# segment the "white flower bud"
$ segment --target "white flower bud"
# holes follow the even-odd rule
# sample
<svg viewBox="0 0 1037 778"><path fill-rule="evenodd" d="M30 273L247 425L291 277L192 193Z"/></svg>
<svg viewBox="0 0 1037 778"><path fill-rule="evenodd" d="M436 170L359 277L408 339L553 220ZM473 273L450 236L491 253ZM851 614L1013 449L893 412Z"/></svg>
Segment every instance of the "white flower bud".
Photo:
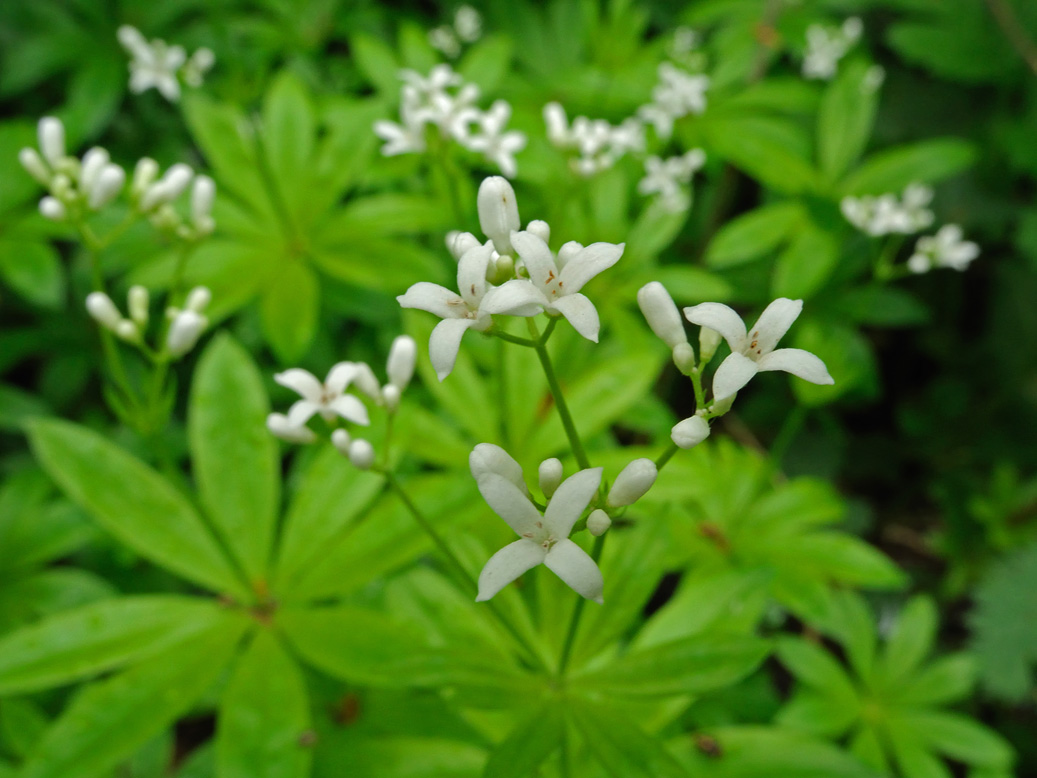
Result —
<svg viewBox="0 0 1037 778"><path fill-rule="evenodd" d="M514 250L510 241L510 232L520 230L519 212L513 188L507 180L499 176L491 176L483 181L478 191L477 204L480 226L484 234L492 240L497 251L501 254L512 254Z"/></svg>
<svg viewBox="0 0 1037 778"><path fill-rule="evenodd" d="M140 340L140 332L136 324L128 319L121 319L118 323L114 331L119 338L126 341L133 342Z"/></svg>
<svg viewBox="0 0 1037 778"><path fill-rule="evenodd" d="M192 222L197 226L206 224L211 221L211 212L213 207L215 195L215 182L208 176L200 175L194 179L191 195L190 208Z"/></svg>
<svg viewBox="0 0 1037 778"><path fill-rule="evenodd" d="M59 119L52 117L43 117L38 124L38 139L40 150L43 156L52 168L56 167L65 156L65 133L63 125Z"/></svg>
<svg viewBox="0 0 1037 778"><path fill-rule="evenodd" d="M470 473L476 480L488 473L499 475L520 486L524 492L529 493L524 481L522 469L518 462L499 446L488 443L480 443L474 447L469 456Z"/></svg>
<svg viewBox="0 0 1037 778"><path fill-rule="evenodd" d="M446 237L446 245L449 251L455 260L459 260L468 251L481 245L480 241L470 232L463 232L454 230L448 233Z"/></svg>
<svg viewBox="0 0 1037 778"><path fill-rule="evenodd" d="M90 316L103 326L110 330L115 331L123 317L109 296L102 292L91 292L86 299L86 309Z"/></svg>
<svg viewBox="0 0 1037 778"><path fill-rule="evenodd" d="M314 432L304 425L295 425L291 423L286 415L278 413L272 413L267 416L266 424L268 431L277 437L290 443L305 444L312 443L317 437Z"/></svg>
<svg viewBox="0 0 1037 778"><path fill-rule="evenodd" d="M391 383L382 388L382 402L389 413L393 413L398 409L402 394L400 389Z"/></svg>
<svg viewBox="0 0 1037 778"><path fill-rule="evenodd" d="M715 354L723 338L720 333L707 327L701 327L699 334L699 350L701 359L704 364L709 362Z"/></svg>
<svg viewBox="0 0 1037 778"><path fill-rule="evenodd" d="M185 309L201 314L211 301L211 292L206 286L197 286L190 290L185 302Z"/></svg>
<svg viewBox="0 0 1037 778"><path fill-rule="evenodd" d="M202 47L195 51L191 57L190 61L195 68L203 74L213 67L215 63L215 54L210 48Z"/></svg>
<svg viewBox="0 0 1037 778"><path fill-rule="evenodd" d="M149 316L149 295L148 291L145 287L138 285L133 285L128 292L128 308L130 317L138 326L142 328L146 326Z"/></svg>
<svg viewBox="0 0 1037 778"><path fill-rule="evenodd" d="M98 210L112 201L121 191L125 182L125 171L117 164L107 164L100 172L93 187L87 190L89 207L94 210Z"/></svg>
<svg viewBox="0 0 1037 778"><path fill-rule="evenodd" d="M394 386L401 392L405 390L412 378L415 367L417 350L415 341L407 335L401 335L394 339L390 349L387 364L387 372L390 384Z"/></svg>
<svg viewBox="0 0 1037 778"><path fill-rule="evenodd" d="M335 448L345 457L349 458L349 449L351 441L351 437L347 430L340 428L334 430L331 434L331 441Z"/></svg>
<svg viewBox="0 0 1037 778"><path fill-rule="evenodd" d="M537 236L546 243L549 243L550 237L550 228L547 222L542 220L533 220L527 226L527 231Z"/></svg>
<svg viewBox="0 0 1037 778"><path fill-rule="evenodd" d="M66 200L74 197L75 195L70 178L66 175L62 174L56 174L51 181L51 190L54 196L62 200Z"/></svg>
<svg viewBox="0 0 1037 778"><path fill-rule="evenodd" d="M40 200L39 207L40 213L46 218L52 221L59 222L64 220L67 216L67 208L61 201L54 197L46 196Z"/></svg>
<svg viewBox="0 0 1037 778"><path fill-rule="evenodd" d="M915 253L908 259L907 264L908 269L913 273L918 274L922 274L927 272L931 269L932 265L930 258L920 253Z"/></svg>
<svg viewBox="0 0 1037 778"><path fill-rule="evenodd" d="M135 168L132 182L131 191L134 196L139 198L150 187L157 177L159 172L159 165L155 160L146 157L139 160Z"/></svg>
<svg viewBox="0 0 1037 778"><path fill-rule="evenodd" d="M80 186L83 191L90 192L96 184L101 172L110 161L109 153L101 147L93 147L85 154L82 160L80 175Z"/></svg>
<svg viewBox="0 0 1037 778"><path fill-rule="evenodd" d="M493 260L492 271L493 278L489 280L493 283L500 284L515 278L515 261L511 255L499 255Z"/></svg>
<svg viewBox="0 0 1037 778"><path fill-rule="evenodd" d="M587 520L587 528L591 535L597 537L605 533L610 527L612 523L611 519L605 511L600 509L595 509L589 516Z"/></svg>
<svg viewBox="0 0 1037 778"><path fill-rule="evenodd" d="M569 241L561 246L558 252L557 259L558 268L561 269L584 248L583 244L575 241Z"/></svg>
<svg viewBox="0 0 1037 778"><path fill-rule="evenodd" d="M166 347L170 355L174 358L179 358L190 351L194 347L208 323L207 318L192 310L183 310L172 321L166 339Z"/></svg>
<svg viewBox="0 0 1037 778"><path fill-rule="evenodd" d="M652 460L645 458L640 458L632 461L620 472L607 497L607 504L614 507L620 507L630 505L637 501L651 488L655 481L658 473L657 467Z"/></svg>
<svg viewBox="0 0 1037 778"><path fill-rule="evenodd" d="M568 120L563 106L556 102L552 102L545 105L543 109L543 116L545 121L548 139L554 146L563 146L568 144L569 138Z"/></svg>
<svg viewBox="0 0 1037 778"><path fill-rule="evenodd" d="M357 388L361 392L373 400L378 401L382 398L381 386L370 366L362 362L356 363L356 373L353 379L353 383Z"/></svg>
<svg viewBox="0 0 1037 778"><path fill-rule="evenodd" d="M356 439L350 443L348 451L348 457L351 463L360 470L369 470L375 461L375 452L371 443L363 439Z"/></svg>
<svg viewBox="0 0 1037 778"><path fill-rule="evenodd" d="M675 365L682 374L689 376L694 372L696 366L694 349L688 342L676 344L672 351L672 357Z"/></svg>
<svg viewBox="0 0 1037 778"><path fill-rule="evenodd" d="M674 426L671 431L671 439L679 448L688 449L704 441L710 434L709 424L701 417L696 415L683 420Z"/></svg>
<svg viewBox="0 0 1037 778"><path fill-rule="evenodd" d="M668 345L672 350L679 344L687 344L687 337L680 313L670 294L660 282L654 281L642 287L637 294L638 304L646 320L654 333Z"/></svg>
<svg viewBox="0 0 1037 778"><path fill-rule="evenodd" d="M30 175L41 184L45 186L49 186L51 177L51 172L47 167L39 153L34 149L26 147L20 150L19 155L19 162Z"/></svg>
<svg viewBox="0 0 1037 778"><path fill-rule="evenodd" d="M548 500L552 497L560 484L564 475L563 466L560 460L556 458L550 458L542 462L539 467L538 472L539 485L542 492Z"/></svg>
<svg viewBox="0 0 1037 778"><path fill-rule="evenodd" d="M145 190L141 199L141 209L147 211L160 205L168 203L180 196L187 188L194 174L192 169L187 164L179 163L172 166L159 181L152 184Z"/></svg>

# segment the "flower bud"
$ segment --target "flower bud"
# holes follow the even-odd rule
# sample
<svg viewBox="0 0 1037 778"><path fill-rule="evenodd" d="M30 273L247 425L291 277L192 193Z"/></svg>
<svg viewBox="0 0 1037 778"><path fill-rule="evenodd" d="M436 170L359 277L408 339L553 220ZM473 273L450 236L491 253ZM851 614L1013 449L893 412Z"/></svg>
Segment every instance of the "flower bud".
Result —
<svg viewBox="0 0 1037 778"><path fill-rule="evenodd" d="M542 492L547 499L551 498L560 484L564 475L563 466L560 460L556 458L550 458L542 462L539 467L538 472L539 485Z"/></svg>
<svg viewBox="0 0 1037 778"><path fill-rule="evenodd" d="M393 413L398 409L401 398L401 390L393 384L389 384L382 388L382 401L388 412Z"/></svg>
<svg viewBox="0 0 1037 778"><path fill-rule="evenodd" d="M514 190L507 180L499 176L491 176L483 181L478 191L477 204L480 226L484 234L492 240L497 251L501 254L512 254L514 250L510 241L510 232L520 230L519 215Z"/></svg>
<svg viewBox="0 0 1037 778"><path fill-rule="evenodd" d="M723 338L720 333L707 327L701 327L699 334L699 346L700 356L703 364L708 363L715 354L717 349Z"/></svg>
<svg viewBox="0 0 1037 778"><path fill-rule="evenodd" d="M591 535L596 537L601 535L609 529L612 523L611 519L605 511L601 509L595 509L589 516L587 520L587 528Z"/></svg>
<svg viewBox="0 0 1037 778"><path fill-rule="evenodd" d="M709 424L702 417L695 415L683 420L674 426L671 431L671 439L679 448L688 449L704 441L710 434Z"/></svg>
<svg viewBox="0 0 1037 778"><path fill-rule="evenodd" d="M98 210L112 201L122 189L125 182L125 171L117 164L107 164L99 173L93 186L87 190L89 207L94 210Z"/></svg>
<svg viewBox="0 0 1037 778"><path fill-rule="evenodd" d="M498 285L515 278L515 263L514 258L510 255L497 255L492 264L492 268L493 277L490 282Z"/></svg>
<svg viewBox="0 0 1037 778"><path fill-rule="evenodd" d="M335 448L345 457L349 458L349 450L351 438L347 430L340 428L334 430L331 434L331 441Z"/></svg>
<svg viewBox="0 0 1037 778"><path fill-rule="evenodd" d="M416 360L416 343L412 338L406 335L401 335L394 339L389 352L387 367L387 372L390 384L394 386L401 392L406 389L413 376Z"/></svg>
<svg viewBox="0 0 1037 778"><path fill-rule="evenodd" d="M139 160L135 168L132 182L131 191L134 196L139 198L152 184L158 176L159 170L159 164L154 160L146 157Z"/></svg>
<svg viewBox="0 0 1037 778"><path fill-rule="evenodd" d="M311 443L316 440L316 434L306 426L292 424L286 415L278 413L272 413L267 416L266 424L268 431L275 436L290 443L305 444Z"/></svg>
<svg viewBox="0 0 1037 778"><path fill-rule="evenodd" d="M54 196L62 200L66 200L76 196L70 178L64 174L56 174L51 181L51 190Z"/></svg>
<svg viewBox="0 0 1037 778"><path fill-rule="evenodd" d="M632 461L620 472L607 497L607 505L615 507L621 507L633 504L645 494L655 482L658 472L656 465L652 460L645 458L640 458Z"/></svg>
<svg viewBox="0 0 1037 778"><path fill-rule="evenodd" d="M140 340L140 332L136 324L128 319L121 319L115 328L115 334L121 339L130 342L134 342Z"/></svg>
<svg viewBox="0 0 1037 778"><path fill-rule="evenodd" d="M690 376L696 367L694 349L688 342L676 344L672 351L672 358L679 371L686 376Z"/></svg>
<svg viewBox="0 0 1037 778"><path fill-rule="evenodd" d="M20 150L19 155L19 162L30 175L41 184L45 186L49 186L51 174L39 153L34 149L26 147Z"/></svg>
<svg viewBox="0 0 1037 778"><path fill-rule="evenodd" d="M81 170L79 178L81 189L88 192L92 190L96 184L101 172L110 161L109 153L104 149L100 147L92 147L84 156L82 160Z"/></svg>
<svg viewBox="0 0 1037 778"><path fill-rule="evenodd" d="M560 270L577 254L584 249L583 244L575 241L569 241L560 247L557 257L557 264Z"/></svg>
<svg viewBox="0 0 1037 778"><path fill-rule="evenodd" d="M215 195L215 182L208 176L200 175L195 178L191 193L190 208L192 222L197 226L207 225L211 220L211 212L213 207Z"/></svg>
<svg viewBox="0 0 1037 778"><path fill-rule="evenodd" d="M446 245L449 251L455 260L459 260L465 253L471 249L481 245L480 241L470 232L452 231L446 235Z"/></svg>
<svg viewBox="0 0 1037 778"><path fill-rule="evenodd" d="M187 188L193 176L193 171L187 164L179 163L172 166L160 180L150 185L144 192L141 199L141 208L146 211L170 202L180 196Z"/></svg>
<svg viewBox="0 0 1037 778"><path fill-rule="evenodd" d="M533 220L527 226L527 231L537 236L546 243L549 243L550 237L550 228L547 222L542 220Z"/></svg>
<svg viewBox="0 0 1037 778"><path fill-rule="evenodd" d="M202 47L195 51L190 60L194 67L198 69L200 72L204 73L211 69L215 63L215 54L210 48Z"/></svg>
<svg viewBox="0 0 1037 778"><path fill-rule="evenodd" d="M489 443L482 443L475 446L469 456L469 463L472 476L478 481L480 477L489 474L499 475L518 486L524 494L528 495L528 488L525 483L521 466L502 447Z"/></svg>
<svg viewBox="0 0 1037 778"><path fill-rule="evenodd" d="M67 208L61 201L54 197L46 196L40 200L39 207L40 213L46 218L52 221L59 222L64 220L67 216Z"/></svg>
<svg viewBox="0 0 1037 778"><path fill-rule="evenodd" d="M59 119L52 117L43 117L38 124L38 139L40 150L43 156L52 168L57 166L65 156L65 133L63 125Z"/></svg>
<svg viewBox="0 0 1037 778"><path fill-rule="evenodd" d="M359 362L355 364L355 374L353 378L353 384L364 394L373 400L377 401L382 398L381 386L370 366L363 362Z"/></svg>
<svg viewBox="0 0 1037 778"><path fill-rule="evenodd" d="M637 294L638 304L652 331L672 349L676 348L678 344L687 344L687 337L681 317L676 305L668 292L660 282L654 281L642 287Z"/></svg>
<svg viewBox="0 0 1037 778"><path fill-rule="evenodd" d="M149 295L148 291L145 287L138 285L134 285L129 289L128 296L128 308L131 319L140 327L145 327L149 317Z"/></svg>
<svg viewBox="0 0 1037 778"><path fill-rule="evenodd" d="M103 326L110 330L115 331L123 317L109 296L102 292L91 292L86 299L86 309L90 316Z"/></svg>
<svg viewBox="0 0 1037 778"><path fill-rule="evenodd" d="M186 299L185 304L186 309L200 314L209 304L211 300L211 292L206 286L197 286L190 291Z"/></svg>
<svg viewBox="0 0 1037 778"><path fill-rule="evenodd" d="M207 318L192 310L183 310L173 320L170 326L166 341L166 346L169 353L173 358L178 358L189 352L195 345L208 323Z"/></svg>
<svg viewBox="0 0 1037 778"><path fill-rule="evenodd" d="M545 105L543 109L543 116L545 121L548 139L554 146L563 146L569 143L569 133L568 120L563 106L556 102L552 102Z"/></svg>
<svg viewBox="0 0 1037 778"><path fill-rule="evenodd" d="M349 444L348 453L348 457L351 463L360 470L369 470L375 461L375 453L372 444L366 440L362 439L356 439Z"/></svg>

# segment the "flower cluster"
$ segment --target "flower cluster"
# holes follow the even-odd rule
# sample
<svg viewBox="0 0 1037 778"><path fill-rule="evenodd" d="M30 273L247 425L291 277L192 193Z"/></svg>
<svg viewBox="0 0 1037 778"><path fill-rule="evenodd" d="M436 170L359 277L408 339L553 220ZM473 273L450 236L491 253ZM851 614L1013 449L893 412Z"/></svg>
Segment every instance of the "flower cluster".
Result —
<svg viewBox="0 0 1037 778"><path fill-rule="evenodd" d="M520 465L503 449L487 442L476 446L469 458L471 472L485 501L520 537L495 553L486 563L479 575L477 601L489 600L508 584L537 565L544 564L570 587L585 598L602 604L603 578L595 560L570 538L582 515L598 500L603 471L601 467L583 469L565 479L562 463L554 458L546 460L538 468L539 486L546 502L542 512L532 499ZM602 535L613 522L608 512L633 504L651 488L657 476L657 467L650 459L636 459L617 476L602 508L593 508L585 522L586 529L594 536Z"/></svg>
<svg viewBox="0 0 1037 778"><path fill-rule="evenodd" d="M384 120L375 121L374 132L385 142L381 153L386 156L424 152L427 148L427 130L432 127L442 138L455 141L468 150L482 154L486 160L496 165L506 176L514 176L517 170L514 155L526 146L526 137L522 132L505 130L511 114L511 107L506 101L498 100L485 112L474 106L480 91L475 84L465 82L448 64L434 66L427 77L411 70L401 70L400 77L404 83L401 90L400 123Z"/></svg>
<svg viewBox="0 0 1037 778"><path fill-rule="evenodd" d="M907 262L908 270L919 275L937 267L945 267L963 272L980 255L980 248L976 243L964 240L963 232L960 226L953 224L948 224L941 227L934 236L921 237L917 242L914 252Z"/></svg>
<svg viewBox="0 0 1037 778"><path fill-rule="evenodd" d="M711 82L709 76L702 74L693 74L668 62L662 62L658 69L658 81L652 92L652 102L638 108L638 115L643 121L652 125L657 135L665 140L672 136L674 123L685 116L702 114L707 108L706 94Z"/></svg>
<svg viewBox="0 0 1037 778"><path fill-rule="evenodd" d="M130 76L129 87L131 91L139 94L153 87L169 101L176 102L181 94L181 81L192 87L200 86L206 74L216 62L213 52L207 48L199 48L188 58L185 49L178 45L170 45L159 39L148 41L138 29L124 24L117 31L118 40L131 56L129 64Z"/></svg>
<svg viewBox="0 0 1037 778"><path fill-rule="evenodd" d="M564 107L555 101L544 106L543 112L548 139L556 148L574 151L578 154L570 160L571 170L582 176L590 176L611 167L627 153L643 152L645 148L644 125L634 116L615 126L602 119L593 119L583 116L576 117L570 126Z"/></svg>
<svg viewBox="0 0 1037 778"><path fill-rule="evenodd" d="M215 198L215 184L209 176L195 174L191 167L183 163L174 164L159 178L160 168L157 162L149 158L143 158L136 165L130 189L131 204L138 211L146 216L157 229L188 241L198 240L212 233L216 226L211 214ZM188 219L184 218L172 203L190 188Z"/></svg>
<svg viewBox="0 0 1037 778"><path fill-rule="evenodd" d="M87 296L85 305L88 312L100 325L121 339L138 347L147 352L148 348L144 342L144 336L149 320L150 295L147 289L141 286L134 286L129 289L127 300L128 317L124 317L110 297L103 292L96 291ZM200 286L189 291L182 308L171 307L166 310L167 326L164 337L159 339L164 345L152 352L160 358L164 356L174 360L181 358L194 348L209 322L204 312L211 300L211 294L208 288Z"/></svg>
<svg viewBox="0 0 1037 778"><path fill-rule="evenodd" d="M502 177L490 177L483 181L477 198L481 229L489 239L483 244L470 233L455 233L450 238L451 250L458 259L457 292L429 282L418 282L396 299L402 307L420 309L440 316L443 320L434 328L430 340L430 359L441 381L452 371L463 335L470 329L486 332L492 327L494 314L530 317L543 313L565 317L582 336L597 342L600 325L595 305L579 291L591 279L617 262L624 248L623 244L597 243L585 246L575 242L565 243L556 254L549 249L550 229L544 221L533 221L522 231L514 189Z"/></svg>
<svg viewBox="0 0 1037 778"><path fill-rule="evenodd" d="M274 435L288 442L306 444L316 441L319 437L307 424L318 414L331 428L330 439L338 451L360 469L369 469L375 461L375 452L371 443L365 439L355 438L344 428L337 426L339 419L366 427L370 423L367 408L357 395L346 393L352 386L375 404L385 408L389 414L396 414L402 395L413 377L416 359L416 343L408 336L399 336L392 342L387 362L388 383L382 387L369 365L363 362L340 362L332 367L323 382L305 369L293 368L274 375L276 382L298 393L301 398L290 407L287 414L271 413L267 419L267 428Z"/></svg>
<svg viewBox="0 0 1037 778"><path fill-rule="evenodd" d="M482 36L482 17L476 9L469 5L462 5L456 9L452 25L448 24L437 27L429 31L428 38L430 45L451 59L456 59L461 53L464 44L476 42Z"/></svg>
<svg viewBox="0 0 1037 778"><path fill-rule="evenodd" d="M643 195L657 195L660 203L666 210L677 212L689 207L690 199L684 187L691 182L694 173L701 169L705 163L705 153L700 149L693 149L682 155L663 159L657 156L649 156L644 160L645 175L638 184L638 191Z"/></svg>
<svg viewBox="0 0 1037 778"><path fill-rule="evenodd" d="M895 233L902 234L913 234L929 227L934 222L934 214L929 208L933 195L931 188L918 184L911 184L905 189L901 198L891 193L878 196L844 197L840 204L843 215L850 223L870 236L877 237Z"/></svg>
<svg viewBox="0 0 1037 778"><path fill-rule="evenodd" d="M805 78L818 80L830 80L835 76L840 60L848 53L861 37L863 33L863 24L858 17L852 17L845 20L841 27L834 28L818 24L811 25L806 32L807 45L802 65L802 73Z"/></svg>

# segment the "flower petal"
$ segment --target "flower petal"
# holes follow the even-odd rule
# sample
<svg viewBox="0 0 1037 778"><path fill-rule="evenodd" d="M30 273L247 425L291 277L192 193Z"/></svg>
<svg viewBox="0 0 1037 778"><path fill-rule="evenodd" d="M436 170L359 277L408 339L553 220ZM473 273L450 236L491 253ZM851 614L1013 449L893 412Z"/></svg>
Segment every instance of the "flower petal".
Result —
<svg viewBox="0 0 1037 778"><path fill-rule="evenodd" d="M356 377L359 371L358 365L353 362L341 362L334 365L330 370L324 382L324 387L332 394L339 395L343 393Z"/></svg>
<svg viewBox="0 0 1037 778"><path fill-rule="evenodd" d="M597 344L600 327L600 321L595 307L589 298L579 293L558 298L550 307L565 317L579 334Z"/></svg>
<svg viewBox="0 0 1037 778"><path fill-rule="evenodd" d="M738 352L733 352L722 362L713 378L713 392L715 400L721 400L733 395L748 383L759 370L758 363Z"/></svg>
<svg viewBox="0 0 1037 778"><path fill-rule="evenodd" d="M457 277L459 293L471 309L477 309L486 291L486 275L488 266L493 249L493 245L489 242L471 248L463 254L459 260Z"/></svg>
<svg viewBox="0 0 1037 778"><path fill-rule="evenodd" d="M520 488L528 496L528 488L524 480L522 466L501 447L490 443L480 443L474 447L469 457L470 469L473 477L477 480L484 475L491 473L502 476Z"/></svg>
<svg viewBox="0 0 1037 778"><path fill-rule="evenodd" d="M429 346L430 359L440 381L444 380L451 372L455 364L462 337L467 330L476 324L476 320L468 319L443 319L433 330L430 337Z"/></svg>
<svg viewBox="0 0 1037 778"><path fill-rule="evenodd" d="M565 539L556 543L547 553L544 564L575 591L584 597L600 604L603 604L603 580L601 572L591 557L572 540Z"/></svg>
<svg viewBox="0 0 1037 778"><path fill-rule="evenodd" d="M483 299L480 308L481 313L514 315L521 316L533 316L540 312L548 303L547 299L541 291L529 281L525 279L513 279L489 291Z"/></svg>
<svg viewBox="0 0 1037 778"><path fill-rule="evenodd" d="M547 553L539 544L527 539L522 539L513 542L499 550L487 561L479 576L477 602L485 601L491 598L503 588L521 575L544 561Z"/></svg>
<svg viewBox="0 0 1037 778"><path fill-rule="evenodd" d="M329 408L346 420L365 426L369 424L367 409L360 400L352 395L344 394L334 399L329 405Z"/></svg>
<svg viewBox="0 0 1037 778"><path fill-rule="evenodd" d="M396 297L398 303L404 308L412 308L427 311L443 318L458 318L463 315L466 310L463 299L456 293L442 286L428 282L417 282L410 287L405 294Z"/></svg>
<svg viewBox="0 0 1037 778"><path fill-rule="evenodd" d="M826 385L834 384L834 380L830 375L823 361L815 355L805 350L793 348L778 349L763 356L758 363L758 370L763 371L784 371L815 384Z"/></svg>
<svg viewBox="0 0 1037 778"><path fill-rule="evenodd" d="M706 327L720 333L727 341L733 351L740 351L747 332L744 323L739 315L729 306L719 303L706 302L692 307L684 308L684 315L691 323Z"/></svg>
<svg viewBox="0 0 1037 778"><path fill-rule="evenodd" d="M323 384L312 374L300 368L293 368L274 375L274 380L279 384L295 391L305 399L320 404L324 390Z"/></svg>
<svg viewBox="0 0 1037 778"><path fill-rule="evenodd" d="M291 406L286 417L290 425L296 427L300 427L304 425L317 413L322 409L321 404L315 403L308 400L299 400Z"/></svg>
<svg viewBox="0 0 1037 778"><path fill-rule="evenodd" d="M568 537L573 527L596 493L601 483L602 467L581 470L563 481L554 493L545 510L545 525L552 535L557 538Z"/></svg>
<svg viewBox="0 0 1037 778"><path fill-rule="evenodd" d="M750 332L750 345L755 353L760 356L770 353L798 317L803 308L803 301L784 298L778 298L767 306Z"/></svg>
<svg viewBox="0 0 1037 778"><path fill-rule="evenodd" d="M543 523L543 518L537 509L519 487L505 476L494 473L487 473L477 478L477 485L481 494L491 508L520 536L536 533L540 529L537 525Z"/></svg>
<svg viewBox="0 0 1037 778"><path fill-rule="evenodd" d="M599 242L585 247L566 263L560 275L565 294L573 294L579 291L587 281L616 264L622 255L626 244L614 244Z"/></svg>
<svg viewBox="0 0 1037 778"><path fill-rule="evenodd" d="M528 231L512 232L511 243L523 261L529 274L530 279L541 291L545 290L550 278L557 277L558 271L553 254L547 244L539 237Z"/></svg>

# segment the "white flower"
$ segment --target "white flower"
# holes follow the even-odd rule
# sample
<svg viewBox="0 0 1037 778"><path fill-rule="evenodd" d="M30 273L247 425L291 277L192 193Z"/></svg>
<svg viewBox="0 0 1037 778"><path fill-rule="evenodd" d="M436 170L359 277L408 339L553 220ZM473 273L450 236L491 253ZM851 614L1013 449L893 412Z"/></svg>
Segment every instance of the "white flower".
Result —
<svg viewBox="0 0 1037 778"><path fill-rule="evenodd" d="M129 67L131 74L129 88L135 93L140 93L152 88L157 89L168 101L175 102L180 98L180 85L176 72L186 63L187 57L184 48L177 45L170 46L158 39L148 42L138 30L125 24L117 30L117 38L131 56Z"/></svg>
<svg viewBox="0 0 1037 778"><path fill-rule="evenodd" d="M705 440L710 435L710 428L708 422L700 416L694 415L679 422L671 430L671 439L679 448L689 449Z"/></svg>
<svg viewBox="0 0 1037 778"><path fill-rule="evenodd" d="M860 38L863 32L863 24L859 18L852 17L845 20L841 28L830 28L815 23L806 30L807 45L801 70L805 78L812 79L830 80L835 76L840 61Z"/></svg>
<svg viewBox="0 0 1037 778"><path fill-rule="evenodd" d="M298 368L293 368L275 375L276 382L298 393L302 398L291 406L287 415L291 426L302 426L317 413L330 423L336 416L361 425L367 425L369 421L366 408L357 398L345 392L357 374L357 364L350 362L342 362L333 366L323 383L308 371Z"/></svg>
<svg viewBox="0 0 1037 778"><path fill-rule="evenodd" d="M563 251L556 257L542 239L528 231L512 232L511 242L525 264L530 279L517 279L507 282L487 295L483 307L486 312L523 316L533 316L542 308L549 314L564 316L584 338L597 342L600 324L598 315L593 303L579 291L591 279L617 262L622 254L625 244L596 243L586 247L580 247L571 253Z"/></svg>
<svg viewBox="0 0 1037 778"><path fill-rule="evenodd" d="M390 349L387 361L387 372L390 384L401 392L407 388L413 376L416 360L416 345L414 340L405 334L394 339Z"/></svg>
<svg viewBox="0 0 1037 778"><path fill-rule="evenodd" d="M878 237L890 234L909 234L917 232L930 226L934 219L934 214L928 207L932 200L933 192L931 188L920 184L912 184L905 188L901 200L894 194L889 193L878 196L844 197L840 204L843 215L850 223L870 236Z"/></svg>
<svg viewBox="0 0 1037 778"><path fill-rule="evenodd" d="M685 316L691 322L717 331L727 340L732 352L719 366L713 380L714 400L722 400L733 395L748 383L757 372L778 370L788 372L815 384L834 384L824 364L818 357L804 350L792 348L774 350L775 346L802 311L802 301L779 298L767 306L751 330L747 331L744 322L733 309L721 303L705 303L684 309Z"/></svg>
<svg viewBox="0 0 1037 778"><path fill-rule="evenodd" d="M963 232L960 226L952 224L942 226L935 236L922 237L918 240L913 254L908 261L908 268L915 273L924 273L934 267L945 267L963 272L980 255L980 248L976 243L964 240Z"/></svg>
<svg viewBox="0 0 1037 778"><path fill-rule="evenodd" d="M679 57L689 53L697 47L699 41L697 33L691 28L686 26L680 26L674 30L669 49L670 57Z"/></svg>
<svg viewBox="0 0 1037 778"><path fill-rule="evenodd" d="M583 549L568 537L573 527L597 492L600 485L602 468L593 468L577 472L561 483L550 499L543 514L535 507L526 493L507 477L491 472L483 472L476 476L479 491L492 509L519 535L520 539L502 548L488 560L479 576L477 601L487 601L509 583L538 564L544 564L579 594L598 603L602 603L603 579L596 563Z"/></svg>
<svg viewBox="0 0 1037 778"><path fill-rule="evenodd" d="M579 156L570 160L571 168L580 175L589 176L608 168L627 153L643 151L645 146L644 126L636 117L629 117L616 127L602 119L591 119L585 116L575 117L570 128L565 110L559 103L553 102L544 105L543 112L548 139L557 148L577 151Z"/></svg>
<svg viewBox="0 0 1037 778"><path fill-rule="evenodd" d="M166 349L173 358L178 358L189 352L196 344L202 333L208 325L208 319L203 314L211 299L211 291L206 287L200 286L192 289L186 299L184 309L170 308L166 313L172 320L167 334Z"/></svg>
<svg viewBox="0 0 1037 778"><path fill-rule="evenodd" d="M469 249L459 260L457 277L459 294L439 285L428 282L418 282L411 286L405 294L398 296L397 300L402 307L419 309L435 314L443 319L433 330L429 343L430 359L441 382L450 374L456 361L461 339L468 328L485 332L492 324L490 313L483 308L484 298L489 287L485 278L493 249L491 242Z"/></svg>
<svg viewBox="0 0 1037 778"><path fill-rule="evenodd" d="M299 444L306 444L314 442L317 438L316 434L303 424L294 424L286 415L278 413L272 413L267 416L266 425L269 432L279 438L287 442ZM339 432L345 430L335 430Z"/></svg>
<svg viewBox="0 0 1037 778"><path fill-rule="evenodd" d="M428 43L435 49L441 52L451 60L459 56L461 52L461 44L452 28L446 25L442 25L428 31Z"/></svg>
<svg viewBox="0 0 1037 778"><path fill-rule="evenodd" d="M654 104L667 112L676 119L689 114L702 114L706 108L706 93L710 85L710 79L707 75L689 73L665 61L659 65L658 72L659 81L652 92Z"/></svg>
<svg viewBox="0 0 1037 778"><path fill-rule="evenodd" d="M525 148L527 140L525 134L519 131L504 131L511 114L511 107L506 101L496 100L488 111L478 116L477 120L481 133L467 138L464 143L468 149L482 153L487 160L497 165L505 176L514 177L517 172L517 165L514 158L515 154Z"/></svg>
<svg viewBox="0 0 1037 778"><path fill-rule="evenodd" d="M638 192L644 195L658 194L661 202L668 210L679 211L688 205L689 199L682 186L691 182L693 174L705 164L705 153L700 149L693 149L683 155L668 158L664 160L656 156L649 156L644 160L645 175L638 184Z"/></svg>
<svg viewBox="0 0 1037 778"><path fill-rule="evenodd" d="M458 38L467 43L473 42L479 39L482 33L482 18L478 11L473 7L469 5L462 5L457 8L454 19L454 25Z"/></svg>

